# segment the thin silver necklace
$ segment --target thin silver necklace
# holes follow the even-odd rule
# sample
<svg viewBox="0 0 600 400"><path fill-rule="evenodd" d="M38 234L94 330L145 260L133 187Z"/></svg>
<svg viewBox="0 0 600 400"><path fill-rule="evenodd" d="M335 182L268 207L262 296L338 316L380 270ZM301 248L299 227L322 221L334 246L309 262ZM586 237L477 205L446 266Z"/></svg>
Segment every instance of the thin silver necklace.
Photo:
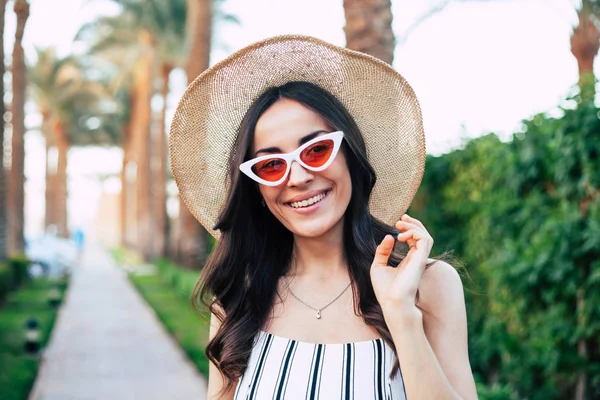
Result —
<svg viewBox="0 0 600 400"><path fill-rule="evenodd" d="M316 317L317 319L321 319L321 311L323 310L333 303L342 296L351 285L351 281L342 292L336 297L334 299L324 306L320 308L316 308L308 304L294 294L291 289L288 281L286 277L284 275L283 277L284 281L286 285L286 288L293 297L300 302L309 308L316 311Z"/></svg>

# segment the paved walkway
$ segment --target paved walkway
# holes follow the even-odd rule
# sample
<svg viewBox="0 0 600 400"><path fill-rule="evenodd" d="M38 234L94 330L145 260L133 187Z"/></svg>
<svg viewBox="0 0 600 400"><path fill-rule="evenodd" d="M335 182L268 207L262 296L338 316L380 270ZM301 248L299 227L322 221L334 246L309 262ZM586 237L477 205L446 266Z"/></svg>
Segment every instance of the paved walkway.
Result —
<svg viewBox="0 0 600 400"><path fill-rule="evenodd" d="M143 399L170 400L206 400L206 383L165 330L150 309L129 282L126 276L116 265L108 253L98 247L88 246L81 266L75 268L67 296L58 316L49 346L44 354L40 370L29 400L121 400Z"/></svg>

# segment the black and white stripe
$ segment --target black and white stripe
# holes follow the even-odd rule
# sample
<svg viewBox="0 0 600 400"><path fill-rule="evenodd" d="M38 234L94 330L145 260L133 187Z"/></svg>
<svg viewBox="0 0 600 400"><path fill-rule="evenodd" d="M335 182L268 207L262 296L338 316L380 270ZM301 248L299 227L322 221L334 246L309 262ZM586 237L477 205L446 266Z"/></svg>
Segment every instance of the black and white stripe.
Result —
<svg viewBox="0 0 600 400"><path fill-rule="evenodd" d="M324 356L325 349L325 345L321 344L315 344L313 352L313 358L312 360L308 384L306 394L306 400L314 400L318 399L319 395L319 391L321 382L321 378Z"/></svg>
<svg viewBox="0 0 600 400"><path fill-rule="evenodd" d="M276 400L284 399L285 397L287 386L289 380L289 376L294 357L298 346L296 340L290 340L287 345L284 355L279 372L277 381L276 386L276 390L273 395L273 399Z"/></svg>
<svg viewBox="0 0 600 400"><path fill-rule="evenodd" d="M292 340L261 331L254 345L248 366L236 389L234 400L319 400L338 399L343 400L406 400L401 370L392 380L390 374L396 359L392 349L383 339L349 343L329 344L317 344Z"/></svg>
<svg viewBox="0 0 600 400"><path fill-rule="evenodd" d="M378 400L385 400L384 395L385 390L384 379L384 365L385 361L383 351L383 345L381 339L373 341L374 364L374 374L373 399Z"/></svg>
<svg viewBox="0 0 600 400"><path fill-rule="evenodd" d="M343 357L342 384L342 392L341 400L354 400L354 382L355 360L355 346L352 342L347 344L345 344Z"/></svg>
<svg viewBox="0 0 600 400"><path fill-rule="evenodd" d="M254 400L256 395L257 389L264 371L263 367L269 354L270 349L273 341L273 336L269 334L266 338L260 352L259 358L254 371L250 386L249 387L246 399L249 400Z"/></svg>

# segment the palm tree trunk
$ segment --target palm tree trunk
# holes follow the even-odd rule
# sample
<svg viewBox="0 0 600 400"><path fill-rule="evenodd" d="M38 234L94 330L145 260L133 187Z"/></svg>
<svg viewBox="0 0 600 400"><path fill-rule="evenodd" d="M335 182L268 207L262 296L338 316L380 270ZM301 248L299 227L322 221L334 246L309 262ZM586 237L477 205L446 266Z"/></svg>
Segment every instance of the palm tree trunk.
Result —
<svg viewBox="0 0 600 400"><path fill-rule="evenodd" d="M24 253L24 140L25 130L24 115L26 80L26 71L22 41L26 22L29 15L29 3L25 0L15 0L14 11L17 17L17 24L13 51L12 80L12 123L13 127L12 138L12 155L10 175L10 188L8 193L9 227L9 254Z"/></svg>
<svg viewBox="0 0 600 400"><path fill-rule="evenodd" d="M122 167L120 175L121 182L120 203L120 242L122 246L128 246L132 245L129 240L129 229L131 224L129 224L128 202L130 197L131 197L129 192L130 186L127 177L127 167L130 160L130 124L128 121L123 128L123 133L122 144L123 154Z"/></svg>
<svg viewBox="0 0 600 400"><path fill-rule="evenodd" d="M391 0L344 0L344 7L346 23L344 30L346 38L346 47L352 50L360 51L371 55L391 64L393 60L395 41L393 32L391 26L392 19L391 4Z"/></svg>
<svg viewBox="0 0 600 400"><path fill-rule="evenodd" d="M56 210L55 197L57 164L54 158L56 147L55 141L50 123L50 113L44 108L42 108L42 125L41 129L46 143L46 157L45 180L45 212L44 227L47 228L52 225L56 225L56 221L55 208Z"/></svg>
<svg viewBox="0 0 600 400"><path fill-rule="evenodd" d="M58 151L56 175L55 174L54 201L54 208L53 213L55 216L55 222L57 229L57 235L61 237L69 237L67 217L68 218L67 210L68 192L67 166L68 160L69 143L62 123L56 122L53 130L55 135L56 147Z"/></svg>
<svg viewBox="0 0 600 400"><path fill-rule="evenodd" d="M7 223L6 188L7 184L6 177L6 173L4 167L4 126L5 128L4 118L0 118L0 263L4 263L8 257L8 251L7 232L8 228ZM7 0L0 0L0 78L3 78L5 73L4 54L4 39L5 13ZM0 79L0 98L3 99L5 90L3 79ZM6 111L4 101L0 101L0 115L4 115Z"/></svg>
<svg viewBox="0 0 600 400"><path fill-rule="evenodd" d="M186 70L188 82L193 81L203 70L208 69L212 30L212 0L188 0L188 9L187 32L191 49ZM180 198L180 208L178 226L176 258L180 264L189 269L197 269L202 267L206 259L208 233L190 212L184 202Z"/></svg>
<svg viewBox="0 0 600 400"><path fill-rule="evenodd" d="M169 233L169 224L166 207L167 157L167 146L166 125L165 121L167 105L167 98L169 91L169 76L173 67L167 64L163 64L160 71L161 81L161 96L163 100L162 109L159 118L158 128L154 142L155 146L154 157L154 168L153 175L155 178L153 181L154 216L155 230L155 246L156 256L166 256Z"/></svg>
<svg viewBox="0 0 600 400"><path fill-rule="evenodd" d="M55 214L56 206L55 201L56 195L55 191L56 187L56 169L55 160L52 160L56 148L53 142L54 141L46 140L46 156L45 191L45 214L44 227L47 228L57 223Z"/></svg>
<svg viewBox="0 0 600 400"><path fill-rule="evenodd" d="M126 176L127 160L127 156L124 148L124 152L122 164L122 168L120 174L121 184L120 199L120 211L119 215L120 229L120 242L121 246L127 246L127 226L128 228L127 219L127 181Z"/></svg>
<svg viewBox="0 0 600 400"><path fill-rule="evenodd" d="M189 84L202 72L209 67L209 61L212 31L213 0L188 0L187 28L188 42L191 43L191 48L186 69Z"/></svg>
<svg viewBox="0 0 600 400"><path fill-rule="evenodd" d="M151 106L151 99L153 92L153 76L154 54L151 41L151 35L147 32L141 32L141 40L145 49L145 54L141 59L137 67L134 80L135 101L132 108L131 125L132 135L131 154L136 166L136 188L135 192L136 200L137 231L136 240L137 250L141 253L145 260L149 260L152 256L152 210L150 206L151 187L150 160L150 128L152 111Z"/></svg>
<svg viewBox="0 0 600 400"><path fill-rule="evenodd" d="M579 25L575 27L571 36L571 51L577 61L579 72L579 85L583 96L589 99L593 99L595 94L594 86L595 82L593 69L594 65L594 60L600 48L600 33L592 18L593 16L589 0L583 0L581 8L578 12Z"/></svg>

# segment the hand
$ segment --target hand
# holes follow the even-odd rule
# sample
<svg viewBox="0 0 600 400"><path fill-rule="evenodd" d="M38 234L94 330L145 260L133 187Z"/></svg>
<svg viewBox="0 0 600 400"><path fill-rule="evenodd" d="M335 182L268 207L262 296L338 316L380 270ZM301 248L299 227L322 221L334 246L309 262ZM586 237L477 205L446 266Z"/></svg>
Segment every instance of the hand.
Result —
<svg viewBox="0 0 600 400"><path fill-rule="evenodd" d="M394 247L395 241L391 234L386 236L376 250L370 272L372 284L378 301L384 311L389 308L395 309L402 308L415 308L416 294L434 241L424 226L421 222L405 214L394 226L401 232L396 240L408 243L409 250L406 256L396 268L388 266L388 260Z"/></svg>

